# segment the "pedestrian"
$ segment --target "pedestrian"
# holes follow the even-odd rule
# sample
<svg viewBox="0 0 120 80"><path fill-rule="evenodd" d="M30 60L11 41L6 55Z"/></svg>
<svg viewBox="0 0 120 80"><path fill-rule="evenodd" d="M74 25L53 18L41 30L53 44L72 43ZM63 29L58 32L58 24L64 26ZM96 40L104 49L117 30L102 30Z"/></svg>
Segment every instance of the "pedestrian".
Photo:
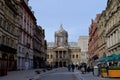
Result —
<svg viewBox="0 0 120 80"><path fill-rule="evenodd" d="M71 65L69 63L68 67L68 71L71 71Z"/></svg>
<svg viewBox="0 0 120 80"><path fill-rule="evenodd" d="M85 67L82 67L81 70L82 74L86 73L85 72Z"/></svg>
<svg viewBox="0 0 120 80"><path fill-rule="evenodd" d="M90 72L90 66L87 67L87 72Z"/></svg>
<svg viewBox="0 0 120 80"><path fill-rule="evenodd" d="M73 63L71 66L72 68L72 72L74 72L75 67Z"/></svg>

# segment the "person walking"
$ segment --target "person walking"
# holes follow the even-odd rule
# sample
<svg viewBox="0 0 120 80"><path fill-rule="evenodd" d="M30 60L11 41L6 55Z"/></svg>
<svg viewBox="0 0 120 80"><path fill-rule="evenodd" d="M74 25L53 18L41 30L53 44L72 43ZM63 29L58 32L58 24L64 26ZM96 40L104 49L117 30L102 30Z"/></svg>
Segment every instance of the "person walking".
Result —
<svg viewBox="0 0 120 80"><path fill-rule="evenodd" d="M72 72L74 72L75 67L73 63L71 66L72 68Z"/></svg>
<svg viewBox="0 0 120 80"><path fill-rule="evenodd" d="M85 67L82 67L81 70L82 74L86 73L85 72Z"/></svg>
<svg viewBox="0 0 120 80"><path fill-rule="evenodd" d="M71 65L69 63L68 67L68 71L71 71Z"/></svg>

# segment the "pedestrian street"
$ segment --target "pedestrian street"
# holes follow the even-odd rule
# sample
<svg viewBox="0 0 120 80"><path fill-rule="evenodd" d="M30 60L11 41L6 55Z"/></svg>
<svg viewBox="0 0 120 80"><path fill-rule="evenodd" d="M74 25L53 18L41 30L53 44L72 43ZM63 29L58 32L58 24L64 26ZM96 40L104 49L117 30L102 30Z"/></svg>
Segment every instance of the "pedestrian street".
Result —
<svg viewBox="0 0 120 80"><path fill-rule="evenodd" d="M39 79L37 80L120 80L120 78L104 78L100 76L94 76L92 72L88 72L90 73L86 72L85 74L81 74L83 73L79 70L75 70L74 72L70 71L69 72L67 68L60 68L58 69L52 73L40 76L39 75Z"/></svg>
<svg viewBox="0 0 120 80"><path fill-rule="evenodd" d="M39 78L39 80L78 80L80 79L77 79L76 74L75 72L70 72L66 69L68 68L61 68L59 69L53 73L44 75Z"/></svg>

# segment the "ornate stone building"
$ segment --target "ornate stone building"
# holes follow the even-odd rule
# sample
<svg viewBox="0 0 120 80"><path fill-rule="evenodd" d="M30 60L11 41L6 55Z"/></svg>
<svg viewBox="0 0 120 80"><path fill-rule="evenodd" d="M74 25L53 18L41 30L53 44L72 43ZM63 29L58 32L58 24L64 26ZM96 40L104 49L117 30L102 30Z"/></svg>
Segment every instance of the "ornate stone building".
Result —
<svg viewBox="0 0 120 80"><path fill-rule="evenodd" d="M111 0L108 0L106 10L106 14L105 12L106 16L106 22L105 20L106 24L106 31L107 45L107 50L108 54L107 55L113 54L113 53L117 54L120 53L120 0L113 0L115 1Z"/></svg>
<svg viewBox="0 0 120 80"><path fill-rule="evenodd" d="M110 55L113 54L119 54L120 52L120 0L113 0L115 1L111 0L107 0L107 4L106 8L101 14L97 21L98 37L98 44L97 51L98 49L98 54L97 54L99 58L105 57ZM94 54L92 54L92 51L88 51L93 55L94 57ZM90 49L92 48L90 47L89 47ZM90 35L92 35L91 33ZM90 46L90 43L89 44Z"/></svg>
<svg viewBox="0 0 120 80"><path fill-rule="evenodd" d="M63 25L61 25L59 30L55 32L55 42L48 42L47 47L47 61L50 66L58 67L67 66L69 64L73 64L71 63L76 64L78 64L78 66L81 62L80 56L81 50L78 46L78 43L76 42L68 42L68 35L67 31L64 30L62 26Z"/></svg>
<svg viewBox="0 0 120 80"><path fill-rule="evenodd" d="M7 71L11 71L16 70L17 58L17 51L18 35L18 11L17 13L18 9L18 5L16 4L18 4L16 0L0 0L0 75L6 75L7 73Z"/></svg>
<svg viewBox="0 0 120 80"><path fill-rule="evenodd" d="M99 40L98 35L98 23L97 23L100 16L100 14L97 14L95 20L92 20L91 23L89 30L89 39L88 46L88 50L89 58L88 56L89 60L90 61L88 61L90 65L91 66L95 65L93 64L96 59L98 59L99 54L98 53L98 38Z"/></svg>
<svg viewBox="0 0 120 80"><path fill-rule="evenodd" d="M46 66L46 54L47 56L46 52L47 48L45 37L45 33L44 28L43 30L41 26L37 26L36 24L36 27L34 29L34 33L33 46L34 55L33 56L33 64L34 68L42 68Z"/></svg>
<svg viewBox="0 0 120 80"><path fill-rule="evenodd" d="M36 24L36 19L32 11L31 10L31 9L28 5L28 0L19 0L19 25L20 23L19 28L18 46L16 47L18 47L17 54L18 59L17 60L17 68L18 70L31 69L33 68L33 29L35 28Z"/></svg>
<svg viewBox="0 0 120 80"><path fill-rule="evenodd" d="M106 30L106 24L105 26L106 22L105 19L106 15L105 17L105 11L103 11L100 16L97 22L98 34L98 57L101 58L106 56L107 49L106 40L106 32L105 34Z"/></svg>

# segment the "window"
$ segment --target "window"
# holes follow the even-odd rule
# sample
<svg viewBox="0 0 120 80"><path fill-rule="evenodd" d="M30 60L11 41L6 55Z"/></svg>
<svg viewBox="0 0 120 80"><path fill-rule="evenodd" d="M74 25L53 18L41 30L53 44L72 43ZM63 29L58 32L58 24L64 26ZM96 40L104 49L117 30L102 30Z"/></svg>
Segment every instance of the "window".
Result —
<svg viewBox="0 0 120 80"><path fill-rule="evenodd" d="M2 42L2 38L0 34L0 45Z"/></svg>
<svg viewBox="0 0 120 80"><path fill-rule="evenodd" d="M6 44L9 45L9 38L6 37Z"/></svg>
<svg viewBox="0 0 120 80"><path fill-rule="evenodd" d="M11 40L11 47L14 47L14 40Z"/></svg>
<svg viewBox="0 0 120 80"><path fill-rule="evenodd" d="M0 26L2 26L2 18L0 16Z"/></svg>
<svg viewBox="0 0 120 80"><path fill-rule="evenodd" d="M47 59L49 59L49 55L47 55Z"/></svg>
<svg viewBox="0 0 120 80"><path fill-rule="evenodd" d="M22 53L24 53L24 48L22 48Z"/></svg>
<svg viewBox="0 0 120 80"><path fill-rule="evenodd" d="M19 53L21 53L21 47L19 45Z"/></svg>
<svg viewBox="0 0 120 80"><path fill-rule="evenodd" d="M71 59L71 55L69 55L70 57Z"/></svg>
<svg viewBox="0 0 120 80"><path fill-rule="evenodd" d="M53 55L51 55L51 60L53 57Z"/></svg>
<svg viewBox="0 0 120 80"><path fill-rule="evenodd" d="M2 36L2 42L4 45L5 41L5 36Z"/></svg>
<svg viewBox="0 0 120 80"><path fill-rule="evenodd" d="M75 57L73 54L73 59Z"/></svg>
<svg viewBox="0 0 120 80"><path fill-rule="evenodd" d="M78 58L78 54L77 53L76 58Z"/></svg>

